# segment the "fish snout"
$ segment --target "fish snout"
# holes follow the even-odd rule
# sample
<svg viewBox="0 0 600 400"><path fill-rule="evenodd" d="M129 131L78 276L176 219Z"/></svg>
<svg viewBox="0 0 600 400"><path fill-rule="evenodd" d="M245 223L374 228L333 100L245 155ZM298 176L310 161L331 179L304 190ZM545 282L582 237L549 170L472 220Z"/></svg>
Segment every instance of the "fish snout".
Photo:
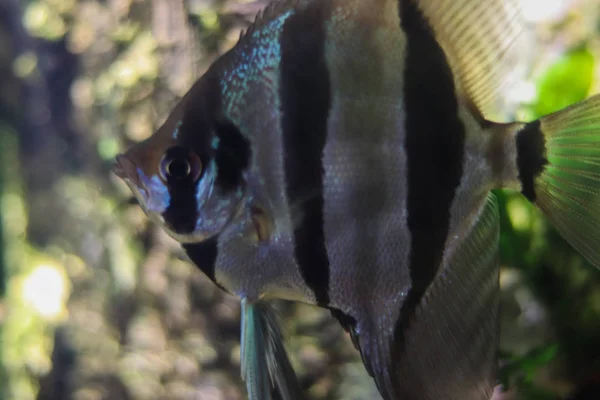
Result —
<svg viewBox="0 0 600 400"><path fill-rule="evenodd" d="M115 163L112 168L112 172L117 176L128 183L137 183L137 175L136 168L134 163L126 154L121 154L116 157Z"/></svg>

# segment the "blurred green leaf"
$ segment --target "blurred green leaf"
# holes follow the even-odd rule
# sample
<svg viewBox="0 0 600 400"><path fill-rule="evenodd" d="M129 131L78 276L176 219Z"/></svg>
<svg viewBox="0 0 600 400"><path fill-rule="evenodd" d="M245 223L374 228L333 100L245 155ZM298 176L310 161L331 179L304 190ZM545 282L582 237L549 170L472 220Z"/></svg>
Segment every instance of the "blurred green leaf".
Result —
<svg viewBox="0 0 600 400"><path fill-rule="evenodd" d="M584 99L587 95L591 87L594 73L594 57L586 47L569 51L554 64L548 68L546 72L537 82L538 94L538 101L533 110L537 117L543 116L559 110Z"/></svg>
<svg viewBox="0 0 600 400"><path fill-rule="evenodd" d="M509 354L500 354L501 358L510 360L499 372L499 380L504 386L508 388L517 383L519 392L522 398L533 400L538 399L542 400L552 398L551 393L536 387L534 382L538 372L549 365L556 357L558 353L558 344L554 343L549 345L534 349L523 355L511 357Z"/></svg>

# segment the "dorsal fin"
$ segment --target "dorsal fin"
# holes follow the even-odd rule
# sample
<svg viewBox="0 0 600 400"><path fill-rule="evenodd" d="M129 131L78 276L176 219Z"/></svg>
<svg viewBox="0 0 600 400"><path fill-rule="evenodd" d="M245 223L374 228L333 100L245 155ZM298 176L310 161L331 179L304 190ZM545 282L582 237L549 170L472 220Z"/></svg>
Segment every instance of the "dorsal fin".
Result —
<svg viewBox="0 0 600 400"><path fill-rule="evenodd" d="M533 32L529 29L523 16L521 0L411 0L417 3L429 22L446 53L465 100L473 106L475 112L484 118L500 122L506 118L502 115L506 112L508 90L524 77L531 63L532 56Z"/></svg>
<svg viewBox="0 0 600 400"><path fill-rule="evenodd" d="M251 36L251 34L265 26L265 24L282 14L296 6L301 0L274 0L262 10L258 12L252 24L246 29L240 33L240 41L244 40L244 38Z"/></svg>

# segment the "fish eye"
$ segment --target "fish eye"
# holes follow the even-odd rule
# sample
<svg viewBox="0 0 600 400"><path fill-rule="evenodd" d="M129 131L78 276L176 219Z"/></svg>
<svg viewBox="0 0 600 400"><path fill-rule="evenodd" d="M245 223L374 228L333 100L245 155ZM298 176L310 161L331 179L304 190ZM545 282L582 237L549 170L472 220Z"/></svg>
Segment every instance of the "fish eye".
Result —
<svg viewBox="0 0 600 400"><path fill-rule="evenodd" d="M182 147L176 146L168 149L165 153L160 163L160 174L163 180L170 182L181 181L183 180L195 182L199 178L202 168L202 164L196 153Z"/></svg>

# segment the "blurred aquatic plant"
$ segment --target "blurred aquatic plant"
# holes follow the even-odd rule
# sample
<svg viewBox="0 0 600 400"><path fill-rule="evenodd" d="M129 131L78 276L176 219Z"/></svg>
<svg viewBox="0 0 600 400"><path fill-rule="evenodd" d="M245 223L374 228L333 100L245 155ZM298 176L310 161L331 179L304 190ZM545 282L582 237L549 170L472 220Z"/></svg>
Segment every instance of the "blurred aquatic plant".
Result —
<svg viewBox="0 0 600 400"><path fill-rule="evenodd" d="M593 84L595 64L595 57L587 47L583 46L576 49L572 49L563 55L553 64L548 69L537 81L536 85L537 89L537 100L532 108L534 118L552 113L582 100L587 97Z"/></svg>
<svg viewBox="0 0 600 400"><path fill-rule="evenodd" d="M50 4L57 2L45 1L32 1L26 8L23 18L23 23L32 35L50 40L57 40L63 37L67 31L66 23L61 14L61 8L54 7L60 4ZM68 3L66 0L64 3Z"/></svg>
<svg viewBox="0 0 600 400"><path fill-rule="evenodd" d="M0 333L0 352L3 369L3 383L0 387L0 398L13 399L34 399L37 391L37 380L51 369L52 333L55 325L68 317L66 306L70 291L70 282L63 267L46 254L42 254L30 246L26 239L27 211L24 205L19 173L16 167L19 163L16 157L16 132L11 128L0 123L0 180L2 184L0 188L0 215L2 230L2 244L6 290L4 299L0 305L0 318L2 329Z"/></svg>

